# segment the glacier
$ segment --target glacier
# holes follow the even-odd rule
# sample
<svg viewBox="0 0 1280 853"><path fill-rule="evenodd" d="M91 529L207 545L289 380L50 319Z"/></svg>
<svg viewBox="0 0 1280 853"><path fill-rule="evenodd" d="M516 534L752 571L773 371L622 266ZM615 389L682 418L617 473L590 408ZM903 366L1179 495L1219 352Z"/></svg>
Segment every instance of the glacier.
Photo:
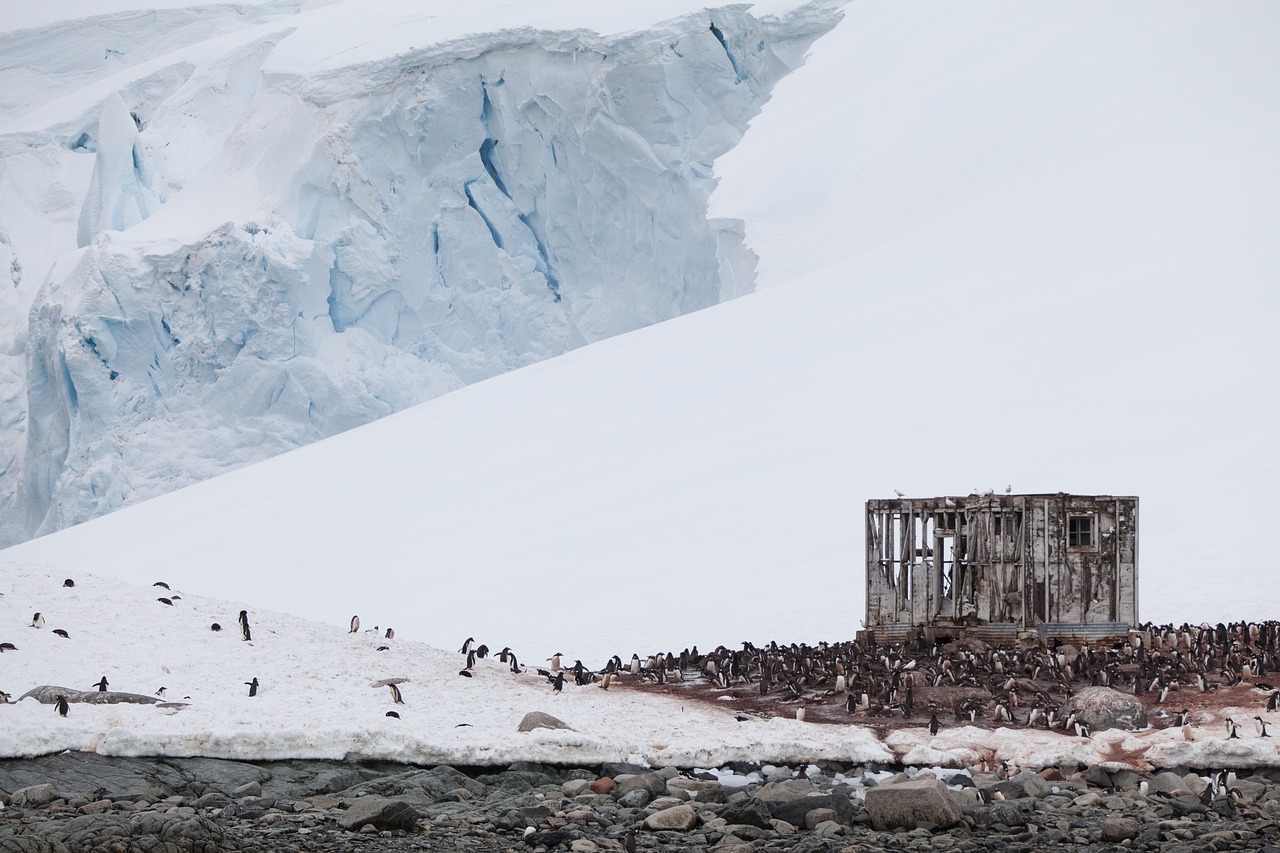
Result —
<svg viewBox="0 0 1280 853"><path fill-rule="evenodd" d="M20 31L26 78L45 76L49 98L0 104L0 268L13 282L0 290L0 546L45 534L344 431L477 381L752 291L755 265L741 221L707 216L716 159L736 145L778 81L802 63L809 45L838 22L838 5L823 2L762 14L740 4L607 32L526 24L474 34L466 13L417 15L389 0L356 17L352 5L263 4L236 25L222 12L209 12L204 39L196 37L191 9L176 30L145 37L134 12L105 17L132 35L133 54L78 35L109 59L55 74L53 46L76 30L60 23ZM648 14L686 8L665 2Z"/></svg>

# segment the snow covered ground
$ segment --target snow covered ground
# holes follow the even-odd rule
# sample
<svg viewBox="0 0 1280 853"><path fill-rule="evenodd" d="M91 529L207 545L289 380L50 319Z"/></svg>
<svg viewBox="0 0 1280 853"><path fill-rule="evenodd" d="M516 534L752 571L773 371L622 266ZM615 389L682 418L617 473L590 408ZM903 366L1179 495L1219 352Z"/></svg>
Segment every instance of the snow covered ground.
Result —
<svg viewBox="0 0 1280 853"><path fill-rule="evenodd" d="M529 670L517 676L493 657L478 661L471 678L462 677L463 655L400 639L350 632L347 624L327 625L212 597L78 573L68 589L63 577L0 562L0 641L17 646L0 656L0 689L17 697L42 684L89 691L105 675L112 691L151 695L164 686L166 705L71 704L66 718L32 698L0 706L0 757L32 756L69 749L123 756L206 756L246 760L283 758L380 759L423 764L502 765L518 760L589 764L622 759L654 766L713 767L732 761L803 763L819 759L860 763L968 766L983 758L1034 768L1069 760L1145 770L1144 756L1160 766L1241 767L1280 763L1275 739L1245 738L1230 742L1199 728L1195 742L1186 742L1178 729L1135 734L1101 733L1089 740L1041 732L956 728L930 738L926 730L899 730L882 743L866 727L810 724L786 718L735 720L734 711L630 689L628 676L610 690L568 683L559 694L533 668L543 663L521 648L513 649ZM549 712L575 729L516 732L521 719L530 711ZM236 614L248 607L252 641L242 640ZM398 679L404 704L395 705L383 679ZM501 635L475 637L495 650L505 643ZM35 611L46 620L41 628L30 627ZM254 697L244 684L256 678L260 688ZM1118 749L1133 755L1116 761Z"/></svg>

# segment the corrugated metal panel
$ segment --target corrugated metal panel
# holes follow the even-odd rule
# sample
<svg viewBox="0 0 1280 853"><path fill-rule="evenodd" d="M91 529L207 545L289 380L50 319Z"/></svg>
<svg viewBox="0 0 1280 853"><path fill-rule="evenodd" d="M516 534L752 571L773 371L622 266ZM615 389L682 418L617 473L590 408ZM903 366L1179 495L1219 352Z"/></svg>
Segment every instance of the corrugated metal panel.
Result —
<svg viewBox="0 0 1280 853"><path fill-rule="evenodd" d="M970 628L964 631L964 635L988 642L1011 642L1016 640L1020 627L1015 623L988 623Z"/></svg>
<svg viewBox="0 0 1280 853"><path fill-rule="evenodd" d="M908 622L893 622L873 626L872 631L875 643L879 644L904 642L914 635L917 627Z"/></svg>
<svg viewBox="0 0 1280 853"><path fill-rule="evenodd" d="M1127 637L1130 625L1124 622L1102 622L1098 623L1043 623L1036 627L1042 641L1052 638L1090 642Z"/></svg>

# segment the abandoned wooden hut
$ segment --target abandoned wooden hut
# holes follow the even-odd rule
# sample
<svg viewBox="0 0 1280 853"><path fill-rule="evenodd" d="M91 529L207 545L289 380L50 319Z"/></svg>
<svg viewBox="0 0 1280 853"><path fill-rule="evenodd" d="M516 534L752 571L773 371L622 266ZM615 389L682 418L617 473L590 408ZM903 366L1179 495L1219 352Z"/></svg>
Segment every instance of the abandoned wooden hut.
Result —
<svg viewBox="0 0 1280 853"><path fill-rule="evenodd" d="M866 502L866 629L877 642L969 636L989 641L1010 641L1038 634L1040 640L1096 641L1125 636L1137 623L1138 498L1052 494L1003 495L988 493L957 497L874 499Z"/></svg>

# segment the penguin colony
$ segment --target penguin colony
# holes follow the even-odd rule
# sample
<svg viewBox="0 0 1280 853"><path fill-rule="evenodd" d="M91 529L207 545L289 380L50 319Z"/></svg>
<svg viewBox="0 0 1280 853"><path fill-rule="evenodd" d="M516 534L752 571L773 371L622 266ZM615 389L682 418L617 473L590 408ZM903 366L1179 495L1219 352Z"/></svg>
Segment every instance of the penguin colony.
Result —
<svg viewBox="0 0 1280 853"><path fill-rule="evenodd" d="M641 684L695 684L733 697L763 715L768 705L794 705L797 717L837 722L848 721L881 726L926 725L934 735L947 724L1032 727L1088 738L1088 727L1062 710L1068 699L1083 686L1102 686L1133 695L1153 711L1153 726L1191 726L1194 713L1179 705L1214 705L1211 695L1222 688L1249 686L1259 711L1275 712L1280 704L1280 687L1267 680L1280 664L1280 621L1170 625L1144 624L1140 629L1151 637L1149 646L1137 639L1102 648L1074 648L1055 641L1054 646L991 646L971 639L937 644L868 645L855 642L756 646L746 641L736 650L723 646L703 655L697 648L632 657L628 665L615 655L602 670L586 674L587 684L603 675L605 688L617 673L635 675ZM1253 720L1257 737L1270 737L1269 722L1258 715ZM1226 736L1240 738L1245 729L1227 719Z"/></svg>
<svg viewBox="0 0 1280 853"><path fill-rule="evenodd" d="M1154 725L1188 727L1196 721L1187 706L1223 688L1252 688L1260 712L1243 726L1226 717L1224 738L1270 738L1268 715L1280 709L1280 688L1273 683L1280 655L1280 621L1142 626L1150 645L1135 640L1101 648L990 646L971 639L934 645L836 643L721 646L704 655L695 646L677 653L632 654L628 663L616 654L597 670L556 651L534 670L558 694L569 684L608 689L624 677L634 685L678 685L723 692L755 708L738 714L738 721L773 714L759 709L765 705L790 705L785 714L797 719L886 725L919 725L936 734L947 725L982 724L1030 727L1089 737L1087 726L1063 713L1064 702L1082 685L1100 685L1135 695L1155 711ZM466 661L458 676L473 678L478 661L491 657L490 647L469 636L458 651ZM509 646L492 655L516 676L528 672ZM46 631L46 612L56 618L56 601L47 610L34 612L26 630ZM388 687L390 705L408 706L397 680L375 684ZM243 642L253 642L248 611L240 610L237 617ZM170 608L182 599L163 581L153 585L169 594L158 602ZM252 673L245 673L248 697L256 697L263 686ZM391 642L395 630L376 626L363 633ZM0 653L19 652L19 644L0 641ZM359 616L352 616L347 632L360 632ZM90 687L109 691L107 674ZM57 627L51 632L70 641L70 633ZM58 711L65 716L66 697L59 697ZM60 585L65 589L77 589L70 577ZM0 692L0 703L9 703L11 694Z"/></svg>

